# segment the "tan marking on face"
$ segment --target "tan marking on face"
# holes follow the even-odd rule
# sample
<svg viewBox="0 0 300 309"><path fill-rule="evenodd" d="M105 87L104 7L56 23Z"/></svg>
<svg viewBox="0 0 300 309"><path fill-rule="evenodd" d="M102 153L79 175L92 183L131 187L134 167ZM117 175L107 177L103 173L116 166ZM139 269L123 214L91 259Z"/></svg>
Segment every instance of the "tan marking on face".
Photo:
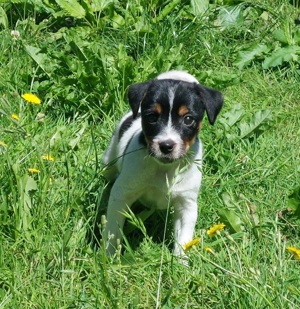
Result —
<svg viewBox="0 0 300 309"><path fill-rule="evenodd" d="M185 147L186 152L188 152L190 148L194 143L196 139L196 136L194 137L190 140L186 140L184 141Z"/></svg>
<svg viewBox="0 0 300 309"><path fill-rule="evenodd" d="M160 103L156 103L154 106L154 110L157 114L161 114L162 112L162 107Z"/></svg>
<svg viewBox="0 0 300 309"><path fill-rule="evenodd" d="M182 105L182 107L181 105L178 111L178 115L182 117L182 116L186 115L189 111L189 110L186 105Z"/></svg>
<svg viewBox="0 0 300 309"><path fill-rule="evenodd" d="M201 130L203 125L202 126L202 122L200 122L198 127L199 131Z"/></svg>

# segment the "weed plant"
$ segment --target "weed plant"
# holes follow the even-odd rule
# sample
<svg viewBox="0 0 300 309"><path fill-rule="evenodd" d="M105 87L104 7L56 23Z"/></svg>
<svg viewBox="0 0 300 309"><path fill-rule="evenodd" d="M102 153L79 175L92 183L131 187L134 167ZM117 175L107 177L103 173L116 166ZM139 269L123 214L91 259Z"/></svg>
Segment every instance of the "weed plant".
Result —
<svg viewBox="0 0 300 309"><path fill-rule="evenodd" d="M300 212L300 150L299 63L300 45L299 1L202 1L198 0L184 1L108 1L42 0L36 1L1 1L0 12L0 308L249 308L300 308L300 250L299 226ZM168 238L163 237L165 213L141 212L140 217L128 212L127 233L123 250L110 260L101 246L95 250L87 237L92 234L105 183L102 177L101 157L117 121L128 108L126 93L129 84L150 79L168 69L182 69L194 74L202 84L220 89L225 95L225 106L214 127L209 126L206 118L200 135L205 147L202 188L199 198L199 216L195 236L200 242L188 249L189 267L182 266L171 254L172 235ZM226 226L212 237L207 235L207 230L220 222ZM35 94L41 101L38 105L35 96L21 97L26 93Z"/></svg>

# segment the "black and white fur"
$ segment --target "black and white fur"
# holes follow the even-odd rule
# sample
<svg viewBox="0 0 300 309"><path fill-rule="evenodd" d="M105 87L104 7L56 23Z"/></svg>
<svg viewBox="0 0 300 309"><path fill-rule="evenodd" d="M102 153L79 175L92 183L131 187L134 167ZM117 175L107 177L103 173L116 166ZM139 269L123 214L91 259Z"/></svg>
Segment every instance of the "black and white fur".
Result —
<svg viewBox="0 0 300 309"><path fill-rule="evenodd" d="M198 137L205 111L209 121L213 125L223 103L223 98L220 92L203 86L190 74L180 71L170 71L159 75L156 79L141 83L134 84L129 87L128 95L131 112L125 115L121 120L115 131L109 146L103 157L103 163L106 167L104 175L109 182L113 182L107 209L107 223L103 235L106 241L107 253L111 255L116 251L117 239L122 239L122 230L125 220L124 213L134 202L138 201L145 206L160 209L166 209L170 202L174 209L174 255L184 255L183 246L192 240L197 217L197 199L201 181L202 144Z"/></svg>

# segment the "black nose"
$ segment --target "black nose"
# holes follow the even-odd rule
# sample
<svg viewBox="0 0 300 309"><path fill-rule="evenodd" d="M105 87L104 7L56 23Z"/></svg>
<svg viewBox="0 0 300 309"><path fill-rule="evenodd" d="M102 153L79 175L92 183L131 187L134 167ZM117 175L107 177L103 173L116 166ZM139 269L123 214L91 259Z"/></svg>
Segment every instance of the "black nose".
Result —
<svg viewBox="0 0 300 309"><path fill-rule="evenodd" d="M167 141L160 142L159 145L160 151L164 154L168 154L172 152L175 145L175 142L171 140L165 140Z"/></svg>

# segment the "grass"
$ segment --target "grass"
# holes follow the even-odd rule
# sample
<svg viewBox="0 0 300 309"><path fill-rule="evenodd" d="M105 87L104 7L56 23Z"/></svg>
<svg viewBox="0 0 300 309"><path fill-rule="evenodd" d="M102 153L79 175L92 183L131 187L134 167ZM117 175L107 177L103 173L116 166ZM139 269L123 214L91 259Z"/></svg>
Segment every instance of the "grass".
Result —
<svg viewBox="0 0 300 309"><path fill-rule="evenodd" d="M231 23L224 13L225 6L208 2L203 15L198 12L193 0L191 4L172 1L168 3L135 1L134 5L113 3L95 12L87 8L85 18L78 18L58 5L40 6L20 1L3 5L1 23L0 75L0 308L298 308L300 304L299 262L286 248L290 246L300 248L299 216L290 209L290 195L299 184L300 156L299 61L296 57L262 70L262 64L280 48L286 48L285 42L274 39L273 30L285 28L285 35L293 38L289 43L297 47L296 37L299 30L293 21L298 15L297 7L280 0L244 2L236 7ZM225 107L213 128L205 120L201 136L205 149L203 184L199 198L199 217L195 234L201 241L188 252L190 264L188 268L178 263L169 250L172 237L166 238L166 246L156 237L163 228L162 214L155 214L144 223L136 222L137 227L128 238L124 252L112 260L107 258L101 247L96 251L87 240L92 231L104 184L101 174L101 157L117 121L128 108L126 91L129 84L154 77L158 73L169 69L184 69L196 75L203 84L221 89L225 96ZM39 105L29 104L20 96L27 92L36 93L42 101ZM213 224L226 223L226 228L213 238L205 233ZM255 47L265 43L269 49L260 55ZM249 52L249 45L255 52L253 57L243 58L241 52ZM11 36L12 29L20 31L20 37ZM11 117L12 113L19 115L19 121ZM45 159L44 155L51 155L54 161ZM40 172L29 171L33 167Z"/></svg>

